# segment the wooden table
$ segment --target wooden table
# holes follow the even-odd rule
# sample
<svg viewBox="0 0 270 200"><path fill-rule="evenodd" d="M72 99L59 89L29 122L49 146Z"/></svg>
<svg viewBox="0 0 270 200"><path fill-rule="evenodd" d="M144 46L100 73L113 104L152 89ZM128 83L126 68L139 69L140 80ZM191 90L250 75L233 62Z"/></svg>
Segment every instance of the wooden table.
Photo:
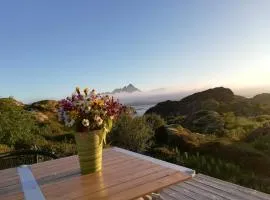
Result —
<svg viewBox="0 0 270 200"><path fill-rule="evenodd" d="M0 199L25 199L30 200L29 194L27 198L26 192L34 192L38 189L45 198L38 199L89 199L93 200L98 199L123 200L134 199L159 190L173 184L184 181L190 178L194 172L189 169L145 156L122 149L114 147L113 148L105 149L103 153L103 171L96 173L82 176L79 169L78 156L73 156L31 165L29 171L33 176L38 186L33 186L33 181L23 181L19 179L22 178L18 168L13 168L0 171Z"/></svg>

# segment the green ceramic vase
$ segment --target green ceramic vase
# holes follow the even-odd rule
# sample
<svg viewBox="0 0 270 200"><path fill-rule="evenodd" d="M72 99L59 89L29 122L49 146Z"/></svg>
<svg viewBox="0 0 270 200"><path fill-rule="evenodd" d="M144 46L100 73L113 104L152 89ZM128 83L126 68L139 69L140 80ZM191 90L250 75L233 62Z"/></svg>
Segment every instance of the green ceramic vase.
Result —
<svg viewBox="0 0 270 200"><path fill-rule="evenodd" d="M102 167L102 159L103 141L102 139L104 135L104 131L102 130L94 130L96 131L81 132L77 132L75 133L75 137L77 148L78 153L81 172L82 175L93 173L100 171L101 171Z"/></svg>

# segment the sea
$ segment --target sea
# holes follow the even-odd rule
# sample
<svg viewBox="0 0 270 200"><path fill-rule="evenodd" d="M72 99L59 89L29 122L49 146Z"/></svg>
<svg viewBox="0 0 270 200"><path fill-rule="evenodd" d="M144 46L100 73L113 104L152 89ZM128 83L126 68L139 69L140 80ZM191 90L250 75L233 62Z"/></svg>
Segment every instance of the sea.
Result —
<svg viewBox="0 0 270 200"><path fill-rule="evenodd" d="M147 104L145 105L133 105L135 106L130 105L136 110L137 113L136 114L137 116L141 116L144 115L145 112L150 108L156 105L154 104Z"/></svg>

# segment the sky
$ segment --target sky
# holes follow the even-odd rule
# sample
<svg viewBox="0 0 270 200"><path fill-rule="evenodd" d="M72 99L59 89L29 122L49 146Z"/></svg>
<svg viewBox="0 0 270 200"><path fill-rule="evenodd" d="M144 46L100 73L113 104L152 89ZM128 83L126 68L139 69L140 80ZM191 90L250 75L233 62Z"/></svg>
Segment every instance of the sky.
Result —
<svg viewBox="0 0 270 200"><path fill-rule="evenodd" d="M244 87L264 87L270 84L270 0L223 0L219 1L213 0L184 1L180 0L138 0L134 1L118 0L76 0L39 1L33 0L2 0L0 9L0 97L13 96L19 100L28 101L35 99L59 98L71 93L76 86L95 88L101 92L109 91L131 83L144 91L161 88L189 89L220 86L239 88Z"/></svg>

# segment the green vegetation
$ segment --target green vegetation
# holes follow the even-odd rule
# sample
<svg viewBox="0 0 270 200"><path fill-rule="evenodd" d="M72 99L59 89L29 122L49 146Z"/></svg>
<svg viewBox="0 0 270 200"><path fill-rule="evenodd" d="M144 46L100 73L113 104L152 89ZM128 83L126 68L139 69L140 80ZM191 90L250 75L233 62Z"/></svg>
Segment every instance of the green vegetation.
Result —
<svg viewBox="0 0 270 200"><path fill-rule="evenodd" d="M33 116L26 111L20 106L15 105L12 99L4 99L0 104L0 124L1 122L0 129L0 140L2 144L5 144L9 146L14 146L16 147L21 146L30 145L30 143L33 139L33 136L36 131L35 121L34 120Z"/></svg>
<svg viewBox="0 0 270 200"><path fill-rule="evenodd" d="M0 153L4 153L9 151L18 150L32 149L36 149L48 152L53 152L59 157L65 156L72 155L76 153L76 144L75 146L74 136L70 134L70 130L64 128L57 120L56 110L56 106L55 101L43 101L35 103L32 105L28 105L26 106L12 98L5 98L0 100ZM42 116L42 119L39 117Z"/></svg>
<svg viewBox="0 0 270 200"><path fill-rule="evenodd" d="M122 115L118 121L117 121L109 135L109 141L114 145L128 149L138 152L143 152L147 150L150 146L151 142L151 138L153 137L154 133L149 124L147 123L146 118L142 117L137 117L133 118L130 116L126 115ZM152 126L156 125L157 124L153 123Z"/></svg>
<svg viewBox="0 0 270 200"><path fill-rule="evenodd" d="M224 88L214 88L188 96L180 101L170 101L162 102L147 111L147 114L157 113L166 119L167 125L157 131L154 138L155 144L148 154L162 159L189 167L205 174L270 193L270 108L270 94L266 94L258 95L250 99L234 95L231 90Z"/></svg>
<svg viewBox="0 0 270 200"><path fill-rule="evenodd" d="M270 179L265 178L263 175L258 176L254 174L254 172L247 170L239 165L233 162L228 161L209 155L200 155L200 152L195 153L181 152L177 149L172 149L168 150L167 148L156 148L153 153L157 158L178 164L184 166L194 169L199 173L202 173L208 175L234 183L241 185L246 186L253 188L257 190L268 192L270 191Z"/></svg>
<svg viewBox="0 0 270 200"><path fill-rule="evenodd" d="M234 95L231 90L224 88L216 88L188 96L180 101L170 101L162 102L147 111L144 117L132 117L132 112L128 115L124 115L119 118L108 137L108 144L114 145L191 168L199 172L238 184L270 193L270 95L266 94L256 96L250 99ZM62 126L57 120L57 101L42 101L29 105L25 105L10 98L0 99L0 152L5 152L24 149L36 149L48 152L53 152L58 157L76 154L76 147L73 135L69 129Z"/></svg>

